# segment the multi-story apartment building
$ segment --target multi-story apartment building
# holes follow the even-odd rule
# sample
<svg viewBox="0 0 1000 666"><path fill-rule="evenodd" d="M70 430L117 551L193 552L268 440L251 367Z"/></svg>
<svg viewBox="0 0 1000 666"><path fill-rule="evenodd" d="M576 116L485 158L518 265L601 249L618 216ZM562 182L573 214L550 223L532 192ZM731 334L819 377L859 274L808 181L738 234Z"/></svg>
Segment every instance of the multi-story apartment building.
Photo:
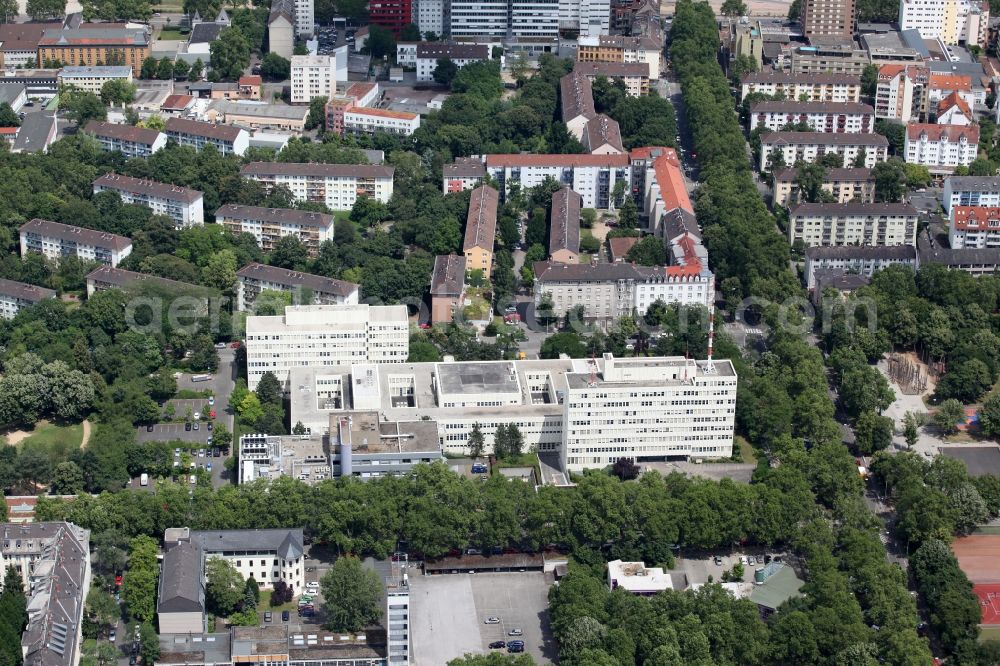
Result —
<svg viewBox="0 0 1000 666"><path fill-rule="evenodd" d="M645 62L638 62L578 61L574 69L582 74L592 81L598 77L602 77L615 81L620 81L625 87L627 93L631 96L646 96L649 92L650 79L648 67Z"/></svg>
<svg viewBox="0 0 1000 666"><path fill-rule="evenodd" d="M11 567L17 570L25 587L28 622L20 638L23 663L27 666L76 666L81 663L82 633L85 605L91 582L91 563L89 545L89 531L67 522L40 522L18 524L0 523L2 546L0 550L0 577Z"/></svg>
<svg viewBox="0 0 1000 666"><path fill-rule="evenodd" d="M368 17L371 24L382 26L390 30L398 38L401 31L413 22L413 0L372 0L368 6Z"/></svg>
<svg viewBox="0 0 1000 666"><path fill-rule="evenodd" d="M997 274L1000 270L1000 248L990 248L978 249L972 248L952 249L939 242L935 236L930 233L930 229L925 229L918 234L917 246L918 254L918 265L935 264L940 264L952 270L960 270L977 277Z"/></svg>
<svg viewBox="0 0 1000 666"><path fill-rule="evenodd" d="M414 22L423 36L430 32L437 36L444 35L447 25L447 14L451 3L447 0L415 0L415 6L414 13L416 18Z"/></svg>
<svg viewBox="0 0 1000 666"><path fill-rule="evenodd" d="M354 107L345 110L343 114L343 130L344 134L361 135L374 135L380 133L386 133L407 136L412 135L420 126L421 118L419 114L403 111L396 111L388 109L359 107Z"/></svg>
<svg viewBox="0 0 1000 666"><path fill-rule="evenodd" d="M832 102L806 102L794 100L762 101L752 106L749 118L751 131L762 125L772 131L778 131L788 124L807 123L813 132L834 133L869 133L873 132L874 108L866 104L849 102L840 103Z"/></svg>
<svg viewBox="0 0 1000 666"><path fill-rule="evenodd" d="M938 102L936 123L944 125L970 125L976 120L968 103L956 92L955 92Z"/></svg>
<svg viewBox="0 0 1000 666"><path fill-rule="evenodd" d="M225 204L215 212L216 222L235 234L242 233L249 233L253 235L264 252L272 252L279 240L286 236L296 236L307 248L311 256L315 256L318 252L320 244L334 238L334 216L326 214L292 209L280 209L232 204Z"/></svg>
<svg viewBox="0 0 1000 666"><path fill-rule="evenodd" d="M204 224L204 213L203 192L179 186L112 173L108 173L95 180L93 186L95 194L104 191L111 191L119 194L123 202L138 204L150 208L154 214L164 215L172 219L177 230Z"/></svg>
<svg viewBox="0 0 1000 666"><path fill-rule="evenodd" d="M213 146L223 155L234 154L240 156L244 155L249 146L249 133L244 129L230 125L223 125L187 119L172 117L167 120L165 128L167 138L176 141L179 145L192 147L199 151L209 145Z"/></svg>
<svg viewBox="0 0 1000 666"><path fill-rule="evenodd" d="M939 39L947 45L953 45L961 42L985 48L986 36L989 20L989 3L978 0L900 0L899 9L899 24L901 30L916 29L923 39Z"/></svg>
<svg viewBox="0 0 1000 666"><path fill-rule="evenodd" d="M559 36L560 0L445 0L449 27L446 31L453 37L475 37L479 36L502 37Z"/></svg>
<svg viewBox="0 0 1000 666"><path fill-rule="evenodd" d="M272 372L287 390L290 368L308 366L329 366L345 363L402 363L407 359L409 348L409 325L406 306L374 306L357 304L331 306L315 305L287 306L283 316L248 316L246 323L246 338L248 385L253 391L264 372Z"/></svg>
<svg viewBox="0 0 1000 666"><path fill-rule="evenodd" d="M807 248L805 254L805 276L807 289L812 290L817 286L817 271L839 270L845 273L870 277L877 271L898 263L916 268L917 254L914 245L878 246L847 246L821 246Z"/></svg>
<svg viewBox="0 0 1000 666"><path fill-rule="evenodd" d="M1000 177L960 176L952 176L945 179L941 200L942 206L950 219L954 219L954 211L957 206L994 207L1000 207Z"/></svg>
<svg viewBox="0 0 1000 666"><path fill-rule="evenodd" d="M878 72L875 102L875 117L892 119L905 123L918 118L926 109L930 71L926 66L916 65L887 64L881 66Z"/></svg>
<svg viewBox="0 0 1000 666"><path fill-rule="evenodd" d="M605 114L597 114L586 123L583 129L581 140L585 149L593 154L620 154L625 153L619 123Z"/></svg>
<svg viewBox="0 0 1000 666"><path fill-rule="evenodd" d="M463 251L466 261L466 271L481 270L487 278L491 275L499 198L498 190L483 184L472 191L467 217L463 247Z"/></svg>
<svg viewBox="0 0 1000 666"><path fill-rule="evenodd" d="M108 81L117 80L132 84L133 78L132 68L127 66L82 66L78 67L65 67L60 70L58 76L58 87L71 87L100 96L102 86Z"/></svg>
<svg viewBox="0 0 1000 666"><path fill-rule="evenodd" d="M798 74L828 73L853 75L860 77L864 70L871 62L869 53L865 50L858 47L852 39L845 39L829 43L824 40L808 46L800 46L791 50L791 72Z"/></svg>
<svg viewBox="0 0 1000 666"><path fill-rule="evenodd" d="M431 302L431 315L430 320L431 324L452 322L455 314L463 305L463 297L465 290L465 257L453 254L436 256L432 274L430 290Z"/></svg>
<svg viewBox="0 0 1000 666"><path fill-rule="evenodd" d="M55 297L56 291L25 283L0 278L0 318L7 319L12 319L24 308L32 306L44 299Z"/></svg>
<svg viewBox="0 0 1000 666"><path fill-rule="evenodd" d="M594 103L591 79L579 71L573 71L560 78L560 102L562 121L573 136L582 141L585 128L588 122L597 115Z"/></svg>
<svg viewBox="0 0 1000 666"><path fill-rule="evenodd" d="M741 80L741 100L751 93L755 92L770 95L784 95L786 99L795 100L803 99L813 102L860 103L861 87L860 76L828 73L799 74L781 71L761 71L748 74Z"/></svg>
<svg viewBox="0 0 1000 666"><path fill-rule="evenodd" d="M294 0L275 0L271 3L268 21L268 50L290 61L293 56L296 33L296 13Z"/></svg>
<svg viewBox="0 0 1000 666"><path fill-rule="evenodd" d="M802 203L791 210L788 228L788 237L790 244L800 240L806 247L840 245L892 246L897 245L915 245L918 215L917 211L912 205L905 203L850 203L844 204Z"/></svg>
<svg viewBox="0 0 1000 666"><path fill-rule="evenodd" d="M638 200L640 210L647 212L649 231L669 242L679 233L673 235L667 220L668 215L678 215L691 222L693 227L697 227L694 217L694 208L688 195L687 188L675 150L668 148L658 149L637 149L631 153L633 175L633 198ZM652 173L652 177L643 177L640 183L636 176L643 173Z"/></svg>
<svg viewBox="0 0 1000 666"><path fill-rule="evenodd" d="M817 37L838 37L850 39L854 34L855 11L855 0L803 0L800 19L805 37L811 41Z"/></svg>
<svg viewBox="0 0 1000 666"><path fill-rule="evenodd" d="M436 42L430 43L422 42L416 45L416 59L417 81L428 82L433 80L433 75L439 59L449 59L459 68L471 63L490 59L491 54L489 46L485 44L446 43Z"/></svg>
<svg viewBox="0 0 1000 666"><path fill-rule="evenodd" d="M350 210L359 196L369 196L387 204L393 192L393 180L394 168L390 166L306 163L251 162L240 169L243 177L260 182L268 189L276 185L286 185L298 201L310 201L324 204L332 210Z"/></svg>
<svg viewBox="0 0 1000 666"><path fill-rule="evenodd" d="M36 218L20 226L20 245L22 257L26 256L28 252L37 252L43 254L48 260L57 261L66 256L75 256L86 261L95 261L106 265L115 266L132 252L132 243L129 238L115 234L88 229Z"/></svg>
<svg viewBox="0 0 1000 666"><path fill-rule="evenodd" d="M114 63L130 66L134 77L139 78L143 61L151 55L149 37L145 29L132 29L117 27L105 27L100 24L82 24L79 28L71 29L46 30L37 45L37 66L42 67L48 62L58 61L65 66L94 66L100 63Z"/></svg>
<svg viewBox="0 0 1000 666"><path fill-rule="evenodd" d="M523 154L485 155L486 170L498 185L498 190L505 195L510 183L518 182L523 189L543 183L547 177L570 187L583 197L583 206L587 208L607 209L613 206L612 196L616 182L622 181L629 187L631 163L628 154L561 154L543 155Z"/></svg>
<svg viewBox="0 0 1000 666"><path fill-rule="evenodd" d="M296 104L305 104L317 97L331 98L336 93L337 74L336 58L332 56L314 55L294 55L291 59L291 103Z"/></svg>
<svg viewBox="0 0 1000 666"><path fill-rule="evenodd" d="M874 202L875 182L871 169L849 168L825 169L825 177L821 186L824 191L831 195L836 203L847 203L852 202L869 203ZM797 182L798 168L788 168L773 173L774 185L774 203L788 207L798 203L800 198L799 186Z"/></svg>
<svg viewBox="0 0 1000 666"><path fill-rule="evenodd" d="M550 261L558 263L575 264L579 263L580 245L580 222L582 206L582 199L579 194L564 186L552 194L550 214L549 257Z"/></svg>
<svg viewBox="0 0 1000 666"><path fill-rule="evenodd" d="M975 125L970 126L927 124L911 124L907 125L905 140L905 162L926 166L934 174L944 174L951 173L959 166L968 166L976 159L979 141L979 128Z"/></svg>
<svg viewBox="0 0 1000 666"><path fill-rule="evenodd" d="M306 391L292 393L291 418L317 430L329 416L340 417L361 410L376 410L385 421L435 421L444 453L467 456L469 438L476 423L485 438L485 451L491 453L498 425L517 424L527 449L559 454L563 470L575 472L611 464L620 457L634 458L637 462L668 457L726 457L731 454L737 377L729 360L697 361L676 357L651 357L619 359L608 354L596 359L568 359L385 364L343 364L328 368L294 368L291 384L306 387Z"/></svg>
<svg viewBox="0 0 1000 666"><path fill-rule="evenodd" d="M139 273L109 266L99 266L85 276L87 297L91 297L96 293L110 289L142 288L142 285L153 285L157 291L176 294L186 293L209 293L209 289L202 286L176 281L145 273Z"/></svg>
<svg viewBox="0 0 1000 666"><path fill-rule="evenodd" d="M986 92L982 86L974 86L972 78L969 74L958 74L950 72L936 72L932 70L929 79L927 89L927 101L929 109L933 109L937 103L955 93L960 97L973 109L978 105L981 106L985 104Z"/></svg>
<svg viewBox="0 0 1000 666"><path fill-rule="evenodd" d="M330 98L324 109L327 131L343 136L346 130L345 123L345 115L347 111L363 109L371 106L379 97L379 91L378 84L374 82L357 82L349 86L343 96Z"/></svg>
<svg viewBox="0 0 1000 666"><path fill-rule="evenodd" d="M794 164L800 161L815 162L825 154L837 154L841 156L844 164L852 164L860 152L864 150L865 160L864 168L873 168L876 163L887 159L888 149L888 141L884 136L877 134L847 134L779 131L763 135L761 141L760 170L766 170L770 155L776 150L780 152L786 165Z"/></svg>
<svg viewBox="0 0 1000 666"><path fill-rule="evenodd" d="M87 124L83 131L95 138L100 143L101 149L107 152L119 151L129 158L135 157L146 158L166 146L167 136L157 130L143 128L129 125L117 124L91 120Z"/></svg>
<svg viewBox="0 0 1000 666"><path fill-rule="evenodd" d="M652 35L648 36L637 35L629 36L616 35L582 36L578 39L577 56L578 62L599 62L644 63L649 67L648 77L653 80L659 80L661 68L661 58L664 46L661 40Z"/></svg>
<svg viewBox="0 0 1000 666"><path fill-rule="evenodd" d="M341 305L356 305L359 301L359 285L331 278L251 262L237 272L237 306L239 311L246 311L252 308L260 294L265 291L292 292L294 304Z"/></svg>
<svg viewBox="0 0 1000 666"><path fill-rule="evenodd" d="M975 249L1000 248L1000 207L968 206L955 206L949 228L949 244L952 249Z"/></svg>
<svg viewBox="0 0 1000 666"><path fill-rule="evenodd" d="M480 159L469 157L458 158L451 164L442 165L442 193L446 194L463 191L477 187L486 176L486 167Z"/></svg>
<svg viewBox="0 0 1000 666"><path fill-rule="evenodd" d="M582 36L596 37L609 34L610 14L610 0L560 0L559 29L573 31Z"/></svg>

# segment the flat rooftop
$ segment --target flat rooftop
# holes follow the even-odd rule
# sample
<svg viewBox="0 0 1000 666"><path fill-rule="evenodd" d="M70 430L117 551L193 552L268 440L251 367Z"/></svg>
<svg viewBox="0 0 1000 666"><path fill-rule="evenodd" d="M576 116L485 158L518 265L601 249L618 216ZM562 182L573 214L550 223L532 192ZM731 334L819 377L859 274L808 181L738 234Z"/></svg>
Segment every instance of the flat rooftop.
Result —
<svg viewBox="0 0 1000 666"><path fill-rule="evenodd" d="M431 420L397 421L380 421L378 413L373 411L354 411L330 415L332 433L339 421L348 421L351 440L352 451L359 454L439 451L440 445L437 422Z"/></svg>
<svg viewBox="0 0 1000 666"><path fill-rule="evenodd" d="M519 393L519 385L515 368L513 362L507 361L502 363L488 362L442 363L437 366L438 379L443 393L448 394Z"/></svg>

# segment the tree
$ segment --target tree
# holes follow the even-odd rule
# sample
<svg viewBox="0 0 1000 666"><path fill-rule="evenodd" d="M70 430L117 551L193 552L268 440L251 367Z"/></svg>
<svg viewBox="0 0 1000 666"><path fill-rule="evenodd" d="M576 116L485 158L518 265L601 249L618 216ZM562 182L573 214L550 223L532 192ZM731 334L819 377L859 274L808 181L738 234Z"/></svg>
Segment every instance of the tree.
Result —
<svg viewBox="0 0 1000 666"><path fill-rule="evenodd" d="M101 101L107 105L112 105L116 104L123 105L130 103L134 100L137 89L136 85L121 79L112 79L105 82L101 88Z"/></svg>
<svg viewBox="0 0 1000 666"><path fill-rule="evenodd" d="M237 610L238 606L245 597L246 583L241 575L232 564L222 558L210 558L205 565L205 573L207 580L205 593L207 606L210 611L220 617L227 617Z"/></svg>
<svg viewBox="0 0 1000 666"><path fill-rule="evenodd" d="M239 403L235 405L235 410L242 422L249 424L256 424L264 415L264 410L257 395L252 393L247 393Z"/></svg>
<svg viewBox="0 0 1000 666"><path fill-rule="evenodd" d="M631 196L626 196L619 209L618 226L621 229L637 229L639 220L637 207Z"/></svg>
<svg viewBox="0 0 1000 666"><path fill-rule="evenodd" d="M326 628L336 632L357 632L381 618L383 589L381 580L375 571L363 567L359 559L349 556L341 556L319 582L327 614Z"/></svg>
<svg viewBox="0 0 1000 666"><path fill-rule="evenodd" d="M8 103L2 103L0 106L0 127L20 127L20 119Z"/></svg>
<svg viewBox="0 0 1000 666"><path fill-rule="evenodd" d="M391 31L380 25L373 24L369 26L369 33L362 51L368 53L375 59L380 59L395 55L396 51L396 44L395 39Z"/></svg>
<svg viewBox="0 0 1000 666"><path fill-rule="evenodd" d="M418 26L412 23L410 23L403 27L403 28L400 32L399 37L400 41L407 42L415 42L423 40Z"/></svg>
<svg viewBox="0 0 1000 666"><path fill-rule="evenodd" d="M747 75L759 70L759 65L756 59L750 55L742 54L738 54L733 60L730 65L730 77L734 82L740 82ZM740 0L726 0L728 1L740 2Z"/></svg>
<svg viewBox="0 0 1000 666"><path fill-rule="evenodd" d="M918 440L919 432L919 428L922 423L921 416L913 412L907 412L904 416L904 436L907 446L911 448L915 446Z"/></svg>
<svg viewBox="0 0 1000 666"><path fill-rule="evenodd" d="M210 44L210 61L213 71L218 73L221 78L232 80L239 78L250 63L251 53L251 47L241 32L233 27L229 27L222 30L218 38Z"/></svg>
<svg viewBox="0 0 1000 666"><path fill-rule="evenodd" d="M179 59L174 63L173 72L174 81L186 81L191 70L191 66L185 59Z"/></svg>
<svg viewBox="0 0 1000 666"><path fill-rule="evenodd" d="M854 159L851 164L852 168L866 168L867 154L865 148L861 147L858 151Z"/></svg>
<svg viewBox="0 0 1000 666"><path fill-rule="evenodd" d="M797 169L794 182L798 189L800 201L810 203L817 203L822 202L825 193L823 186L827 177L827 171L822 165L814 163L801 164Z"/></svg>
<svg viewBox="0 0 1000 666"><path fill-rule="evenodd" d="M541 346L539 356L544 359L554 359L559 358L561 354L565 354L571 358L584 358L587 354L587 348L580 336L574 332L559 332L544 339Z"/></svg>
<svg viewBox="0 0 1000 666"><path fill-rule="evenodd" d="M292 435L307 435L307 429L301 421L297 421L295 425L292 430Z"/></svg>
<svg viewBox="0 0 1000 666"><path fill-rule="evenodd" d="M128 569L125 574L123 584L123 600L130 616L138 621L145 622L151 621L155 613L157 582L159 568L157 559L158 553L158 542L147 536L136 536L130 543Z"/></svg>
<svg viewBox="0 0 1000 666"><path fill-rule="evenodd" d="M864 66L861 77L862 95L873 99L876 95L878 74L878 66L871 64Z"/></svg>
<svg viewBox="0 0 1000 666"><path fill-rule="evenodd" d="M140 627L140 646L139 653L145 666L151 666L159 659L160 651L159 638L153 626L150 622L145 622Z"/></svg>
<svg viewBox="0 0 1000 666"><path fill-rule="evenodd" d="M146 80L155 79L158 62L154 57L148 56L143 60L140 73L140 78Z"/></svg>
<svg viewBox="0 0 1000 666"><path fill-rule="evenodd" d="M82 471L76 463L70 461L66 461L58 464L55 468L51 488L53 494L60 495L75 495L84 489L84 480Z"/></svg>
<svg viewBox="0 0 1000 666"><path fill-rule="evenodd" d="M943 402L933 416L934 424L946 435L952 434L958 431L958 424L964 422L966 417L964 408L961 402L955 399L948 399Z"/></svg>
<svg viewBox="0 0 1000 666"><path fill-rule="evenodd" d="M358 196L353 204L349 219L365 229L376 225L387 219L389 215L388 207L376 198L368 196Z"/></svg>
<svg viewBox="0 0 1000 666"><path fill-rule="evenodd" d="M993 393L983 404L979 411L979 426L982 433L989 437L995 437L1000 436L1000 393Z"/></svg>
<svg viewBox="0 0 1000 666"><path fill-rule="evenodd" d="M746 4L741 0L725 0L721 7L721 11L724 16L731 17L740 17L749 15L749 10Z"/></svg>
<svg viewBox="0 0 1000 666"><path fill-rule="evenodd" d="M906 127L902 124L891 120L881 119L877 119L874 126L875 133L885 136L889 143L890 150L890 154L899 156L903 156L904 152L904 146Z"/></svg>
<svg viewBox="0 0 1000 666"><path fill-rule="evenodd" d="M93 626L95 636L120 619L120 607L113 597L107 592L94 585L87 594L85 612L86 622Z"/></svg>
<svg viewBox="0 0 1000 666"><path fill-rule="evenodd" d="M612 473L623 481L634 479L638 477L640 470L632 459L623 457L618 459L614 464L612 469Z"/></svg>
<svg viewBox="0 0 1000 666"><path fill-rule="evenodd" d="M284 81L290 79L290 61L275 53L270 52L266 54L261 62L261 76L265 79L271 81Z"/></svg>
<svg viewBox="0 0 1000 666"><path fill-rule="evenodd" d="M891 418L879 415L872 411L863 411L855 422L855 431L858 450L863 454L868 455L886 448L891 444L893 432L893 422Z"/></svg>
<svg viewBox="0 0 1000 666"><path fill-rule="evenodd" d="M475 422L469 437L468 444L471 458L475 459L481 457L484 449L485 441L482 431L478 422Z"/></svg>
<svg viewBox="0 0 1000 666"><path fill-rule="evenodd" d="M263 374L258 382L255 392L261 404L275 404L281 406L283 399L283 390L281 384L277 379L274 374L268 371Z"/></svg>
<svg viewBox="0 0 1000 666"><path fill-rule="evenodd" d="M665 245L662 239L655 236L646 236L630 248L625 257L626 261L644 266L661 266L665 265L667 259Z"/></svg>
<svg viewBox="0 0 1000 666"><path fill-rule="evenodd" d="M284 581L278 581L274 584L269 603L273 608L291 602L293 598L294 592L293 588Z"/></svg>
<svg viewBox="0 0 1000 666"><path fill-rule="evenodd" d="M0 0L0 22L5 23L11 23L17 18L19 11L17 0Z"/></svg>
<svg viewBox="0 0 1000 666"><path fill-rule="evenodd" d="M81 127L85 126L90 120L105 120L107 112L105 106L97 96L89 92L74 90L66 90L60 95L59 102L61 108L67 111L67 117Z"/></svg>
<svg viewBox="0 0 1000 666"><path fill-rule="evenodd" d="M305 129L312 129L319 128L326 131L326 121L325 108L329 98L325 96L314 97L310 102L309 113L306 120Z"/></svg>
<svg viewBox="0 0 1000 666"><path fill-rule="evenodd" d="M186 79L190 82L196 82L200 80L204 71L204 64L201 58L199 56L191 65Z"/></svg>
<svg viewBox="0 0 1000 666"><path fill-rule="evenodd" d="M174 69L173 59L165 56L158 62L156 74L156 78L162 80L169 80L173 79Z"/></svg>
<svg viewBox="0 0 1000 666"><path fill-rule="evenodd" d="M449 58L439 58L436 62L436 66L432 75L435 82L445 86L450 87L459 69L455 63Z"/></svg>
<svg viewBox="0 0 1000 666"><path fill-rule="evenodd" d="M61 19L65 14L66 4L65 0L28 0L26 7L26 12L33 21L44 21L54 19Z"/></svg>
<svg viewBox="0 0 1000 666"><path fill-rule="evenodd" d="M906 176L904 166L899 160L893 159L877 163L872 170L872 175L875 181L875 192L877 201L894 203L900 201L905 191L906 183Z"/></svg>
<svg viewBox="0 0 1000 666"><path fill-rule="evenodd" d="M511 423L507 425L502 424L498 425L494 437L494 452L497 457L502 459L515 458L521 455L524 443L522 434L516 424Z"/></svg>

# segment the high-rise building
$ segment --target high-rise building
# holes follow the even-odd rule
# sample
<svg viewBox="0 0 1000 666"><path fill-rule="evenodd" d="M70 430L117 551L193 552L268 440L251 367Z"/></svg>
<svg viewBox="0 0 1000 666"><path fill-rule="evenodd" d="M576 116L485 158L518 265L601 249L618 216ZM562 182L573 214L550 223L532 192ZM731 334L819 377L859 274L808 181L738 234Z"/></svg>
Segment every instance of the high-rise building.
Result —
<svg viewBox="0 0 1000 666"><path fill-rule="evenodd" d="M415 0L413 13L414 21L424 37L428 32L432 32L439 36L444 34L447 23L447 13L450 3L445 0Z"/></svg>
<svg viewBox="0 0 1000 666"><path fill-rule="evenodd" d="M804 35L811 40L816 37L843 37L849 39L853 36L855 15L855 0L803 0L801 11L801 20Z"/></svg>
<svg viewBox="0 0 1000 666"><path fill-rule="evenodd" d="M989 3L981 0L900 0L899 11L899 24L901 30L914 29L918 31L923 39L940 39L946 44L957 44L961 42L986 47L989 19Z"/></svg>
<svg viewBox="0 0 1000 666"><path fill-rule="evenodd" d="M372 0L369 4L369 20L373 24L382 26L392 31L397 38L405 27L413 22L412 0Z"/></svg>
<svg viewBox="0 0 1000 666"><path fill-rule="evenodd" d="M291 59L291 103L309 103L315 97L331 97L336 93L337 73L337 65L336 58L332 56L314 55L294 55Z"/></svg>
<svg viewBox="0 0 1000 666"><path fill-rule="evenodd" d="M560 0L450 0L449 30L452 37L475 36L510 37L545 36L557 36L559 31L560 7Z"/></svg>

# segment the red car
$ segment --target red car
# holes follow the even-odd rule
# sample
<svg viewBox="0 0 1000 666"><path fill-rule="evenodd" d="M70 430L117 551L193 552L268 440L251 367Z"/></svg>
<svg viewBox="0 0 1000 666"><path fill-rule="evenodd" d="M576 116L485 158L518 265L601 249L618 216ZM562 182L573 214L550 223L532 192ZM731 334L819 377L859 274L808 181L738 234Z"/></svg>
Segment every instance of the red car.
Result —
<svg viewBox="0 0 1000 666"><path fill-rule="evenodd" d="M115 577L115 584L116 588L121 586L123 582L123 578L121 574L117 574Z"/></svg>
<svg viewBox="0 0 1000 666"><path fill-rule="evenodd" d="M209 411L209 416L211 419L215 419L216 417L216 412L214 409Z"/></svg>
<svg viewBox="0 0 1000 666"><path fill-rule="evenodd" d="M231 344L231 348L234 349L238 349L242 346L240 341L236 341Z"/></svg>

